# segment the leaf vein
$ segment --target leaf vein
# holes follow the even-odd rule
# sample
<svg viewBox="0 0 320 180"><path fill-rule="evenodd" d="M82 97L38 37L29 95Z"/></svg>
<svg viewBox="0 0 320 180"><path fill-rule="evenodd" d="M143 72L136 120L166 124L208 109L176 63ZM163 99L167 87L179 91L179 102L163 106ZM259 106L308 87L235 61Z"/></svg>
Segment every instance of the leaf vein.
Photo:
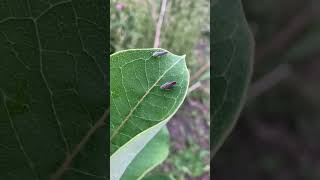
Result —
<svg viewBox="0 0 320 180"><path fill-rule="evenodd" d="M129 120L133 113L142 102L145 98L150 92L159 82L169 70L170 70L176 65L184 58L182 57L174 63L165 71L164 72L158 79L146 92L140 99L137 103L122 122L121 123L114 132L110 138L111 141L117 134L118 134L120 130L128 120Z"/></svg>

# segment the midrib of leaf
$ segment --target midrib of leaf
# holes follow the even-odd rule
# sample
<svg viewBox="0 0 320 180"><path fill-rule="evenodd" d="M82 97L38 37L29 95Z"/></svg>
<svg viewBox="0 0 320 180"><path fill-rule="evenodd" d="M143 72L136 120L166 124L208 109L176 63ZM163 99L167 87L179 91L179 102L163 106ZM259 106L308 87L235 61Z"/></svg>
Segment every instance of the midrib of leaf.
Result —
<svg viewBox="0 0 320 180"><path fill-rule="evenodd" d="M179 59L165 71L164 72L157 80L146 92L140 99L135 106L131 109L129 113L117 128L114 132L110 138L110 141L118 134L120 130L124 125L130 118L139 105L140 105L145 98L150 92L159 82L169 70L170 70L186 56L184 55Z"/></svg>

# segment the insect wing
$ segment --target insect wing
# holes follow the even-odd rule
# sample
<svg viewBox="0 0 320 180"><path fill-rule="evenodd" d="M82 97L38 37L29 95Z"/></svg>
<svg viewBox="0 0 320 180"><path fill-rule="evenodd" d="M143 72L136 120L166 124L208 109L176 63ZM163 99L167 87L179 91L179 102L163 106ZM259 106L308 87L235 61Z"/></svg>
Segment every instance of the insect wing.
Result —
<svg viewBox="0 0 320 180"><path fill-rule="evenodd" d="M165 55L169 52L165 51L157 51L153 53L152 56L155 57L160 57Z"/></svg>
<svg viewBox="0 0 320 180"><path fill-rule="evenodd" d="M170 82L168 82L160 86L161 89L169 89L173 87L175 84L176 86L176 82L174 81Z"/></svg>

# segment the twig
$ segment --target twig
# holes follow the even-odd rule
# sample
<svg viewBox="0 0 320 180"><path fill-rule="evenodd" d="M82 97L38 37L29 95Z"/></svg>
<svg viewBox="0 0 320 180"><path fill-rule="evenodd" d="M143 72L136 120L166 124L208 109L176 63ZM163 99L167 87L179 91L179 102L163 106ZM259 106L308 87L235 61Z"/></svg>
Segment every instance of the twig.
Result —
<svg viewBox="0 0 320 180"><path fill-rule="evenodd" d="M189 89L188 88L188 93L190 93L200 87L202 86L200 85L202 85L200 81L196 82L195 84L191 85Z"/></svg>
<svg viewBox="0 0 320 180"><path fill-rule="evenodd" d="M154 42L154 47L157 48L160 46L160 39L161 29L164 17L166 10L166 8L167 0L162 0L161 10L158 20L156 27L156 32Z"/></svg>
<svg viewBox="0 0 320 180"><path fill-rule="evenodd" d="M193 81L200 77L206 70L210 68L210 63L207 63L199 69L190 79L190 81Z"/></svg>
<svg viewBox="0 0 320 180"><path fill-rule="evenodd" d="M292 19L284 29L274 35L274 38L262 48L257 48L256 53L256 58L255 56L256 61L259 61L263 59L267 56L271 54L280 52L286 49L295 38L302 32L307 28L307 26L311 24L315 18L316 18L320 15L319 10L319 8L316 8L312 6L308 6L299 14Z"/></svg>
<svg viewBox="0 0 320 180"><path fill-rule="evenodd" d="M293 72L291 68L293 64L291 65L287 64L284 64L280 65L272 71L268 73L263 77L259 80L253 83L249 89L248 96L248 101L249 101L259 96L265 92L269 90L275 86L279 83L291 76ZM320 59L320 48L319 50L315 50L315 52L302 57L295 58L288 61L292 62L299 62L307 60L316 60Z"/></svg>
<svg viewBox="0 0 320 180"><path fill-rule="evenodd" d="M199 87L201 91L210 96L210 89L207 89L203 86L201 86Z"/></svg>
<svg viewBox="0 0 320 180"><path fill-rule="evenodd" d="M274 69L274 70L267 74L259 80L256 81L258 82L254 82L249 89L248 95L248 99L250 100L262 94L276 85L285 79L286 79L292 74L291 67L288 65L280 65L280 66Z"/></svg>

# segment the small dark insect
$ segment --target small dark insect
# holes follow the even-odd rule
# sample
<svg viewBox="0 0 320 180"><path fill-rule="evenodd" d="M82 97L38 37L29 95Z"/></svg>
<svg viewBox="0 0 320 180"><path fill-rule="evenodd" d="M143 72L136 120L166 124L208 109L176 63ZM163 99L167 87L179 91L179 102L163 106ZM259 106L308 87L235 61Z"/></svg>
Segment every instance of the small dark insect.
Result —
<svg viewBox="0 0 320 180"><path fill-rule="evenodd" d="M170 89L174 86L176 85L176 81L169 81L171 82L167 82L159 87L162 89Z"/></svg>
<svg viewBox="0 0 320 180"><path fill-rule="evenodd" d="M152 55L154 57L160 57L165 55L169 52L166 51L160 50L159 51L155 51Z"/></svg>

